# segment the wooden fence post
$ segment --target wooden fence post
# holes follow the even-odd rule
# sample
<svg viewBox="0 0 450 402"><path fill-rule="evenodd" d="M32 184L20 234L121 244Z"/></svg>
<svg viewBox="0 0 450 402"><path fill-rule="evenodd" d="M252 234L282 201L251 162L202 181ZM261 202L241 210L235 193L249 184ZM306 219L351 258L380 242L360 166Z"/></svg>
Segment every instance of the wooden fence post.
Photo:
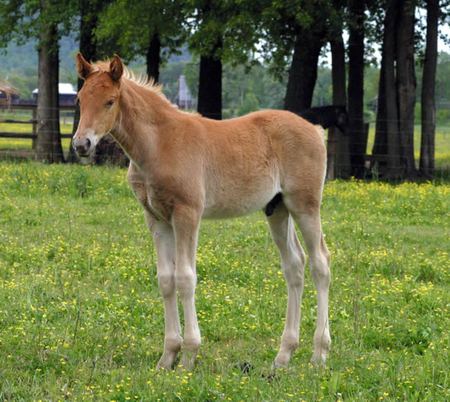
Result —
<svg viewBox="0 0 450 402"><path fill-rule="evenodd" d="M33 107L32 110L32 132L33 136L32 143L32 150L34 150L36 149L37 131L37 107Z"/></svg>

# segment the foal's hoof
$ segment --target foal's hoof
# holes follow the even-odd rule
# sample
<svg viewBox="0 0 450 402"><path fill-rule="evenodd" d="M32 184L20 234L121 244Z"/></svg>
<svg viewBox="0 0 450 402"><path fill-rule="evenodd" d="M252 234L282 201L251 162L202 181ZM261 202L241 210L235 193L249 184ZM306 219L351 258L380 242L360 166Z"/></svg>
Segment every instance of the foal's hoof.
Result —
<svg viewBox="0 0 450 402"><path fill-rule="evenodd" d="M289 352L284 351L280 351L277 355L273 363L272 364L272 368L273 370L280 369L284 369L288 368L289 363L291 355Z"/></svg>
<svg viewBox="0 0 450 402"><path fill-rule="evenodd" d="M157 364L156 369L159 370L172 370L174 366L176 358L176 354L174 353L163 353L163 354Z"/></svg>
<svg viewBox="0 0 450 402"><path fill-rule="evenodd" d="M315 367L325 367L326 365L326 363L327 355L323 353L318 354L314 353L310 361Z"/></svg>
<svg viewBox="0 0 450 402"><path fill-rule="evenodd" d="M280 362L276 360L274 360L271 367L273 371L276 371L278 369L287 369L288 367L288 362Z"/></svg>
<svg viewBox="0 0 450 402"><path fill-rule="evenodd" d="M182 354L180 364L181 368L185 369L186 370L191 371L195 368L196 358L197 352L183 351Z"/></svg>

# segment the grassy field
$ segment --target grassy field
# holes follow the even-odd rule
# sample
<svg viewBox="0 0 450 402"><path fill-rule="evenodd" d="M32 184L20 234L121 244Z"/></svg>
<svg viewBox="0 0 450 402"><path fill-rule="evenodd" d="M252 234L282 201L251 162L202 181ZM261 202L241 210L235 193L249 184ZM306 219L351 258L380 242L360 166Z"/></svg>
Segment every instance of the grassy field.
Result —
<svg viewBox="0 0 450 402"><path fill-rule="evenodd" d="M48 166L32 163L17 164L2 162L0 166L0 400L25 400L260 401L337 401L440 401L449 400L449 270L450 184L440 183L391 185L373 182L333 182L326 185L323 209L324 229L332 256L333 281L330 294L332 350L327 368L315 369L309 363L316 310L315 291L307 273L302 312L301 344L288 369L269 375L282 330L286 300L286 293L277 255L262 214L226 221L205 221L202 226L198 259L198 279L197 304L204 345L195 371L156 372L154 368L163 347L163 309L156 282L155 253L140 210L126 185L124 169L74 166ZM249 373L240 369L248 362Z"/></svg>

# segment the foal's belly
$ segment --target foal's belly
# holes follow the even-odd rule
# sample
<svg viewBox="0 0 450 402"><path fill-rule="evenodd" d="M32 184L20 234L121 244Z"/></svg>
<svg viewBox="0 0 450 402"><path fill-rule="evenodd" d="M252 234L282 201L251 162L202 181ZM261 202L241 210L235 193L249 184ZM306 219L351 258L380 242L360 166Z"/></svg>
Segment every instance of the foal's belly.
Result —
<svg viewBox="0 0 450 402"><path fill-rule="evenodd" d="M258 210L262 210L280 190L279 185L275 179L270 178L256 180L250 183L242 183L234 182L226 186L221 187L219 183L212 191L206 193L205 206L203 213L203 218L214 219L228 218L241 216L249 214Z"/></svg>

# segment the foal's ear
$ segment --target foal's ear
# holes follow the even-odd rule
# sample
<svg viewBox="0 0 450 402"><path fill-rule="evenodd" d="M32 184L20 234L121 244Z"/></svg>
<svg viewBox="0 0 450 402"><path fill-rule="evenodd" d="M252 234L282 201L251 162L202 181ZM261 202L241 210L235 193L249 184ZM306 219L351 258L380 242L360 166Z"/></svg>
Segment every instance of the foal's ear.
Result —
<svg viewBox="0 0 450 402"><path fill-rule="evenodd" d="M85 59L80 52L76 56L76 66L79 77L84 80L92 73L93 69L92 65L87 61Z"/></svg>
<svg viewBox="0 0 450 402"><path fill-rule="evenodd" d="M114 55L110 63L110 69L109 73L112 79L117 82L119 81L123 73L124 67L122 62L119 56L118 55Z"/></svg>

